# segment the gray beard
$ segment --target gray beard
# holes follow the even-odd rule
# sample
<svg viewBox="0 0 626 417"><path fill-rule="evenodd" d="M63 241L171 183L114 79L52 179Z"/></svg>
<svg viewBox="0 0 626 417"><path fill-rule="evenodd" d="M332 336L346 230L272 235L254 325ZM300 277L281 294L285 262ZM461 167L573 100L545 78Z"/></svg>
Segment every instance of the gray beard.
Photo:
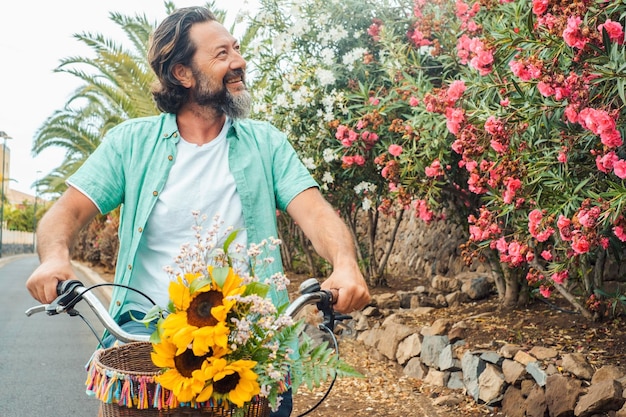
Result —
<svg viewBox="0 0 626 417"><path fill-rule="evenodd" d="M252 100L250 93L246 90L244 90L235 95L233 95L227 91L225 100L219 103L219 108L224 114L233 119L243 119L248 117L250 113Z"/></svg>

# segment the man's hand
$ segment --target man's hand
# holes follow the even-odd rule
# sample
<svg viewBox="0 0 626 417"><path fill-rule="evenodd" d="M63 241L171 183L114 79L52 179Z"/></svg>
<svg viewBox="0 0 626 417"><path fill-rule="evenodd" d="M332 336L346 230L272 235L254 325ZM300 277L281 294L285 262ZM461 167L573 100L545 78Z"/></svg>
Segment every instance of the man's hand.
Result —
<svg viewBox="0 0 626 417"><path fill-rule="evenodd" d="M367 285L360 271L356 265L354 267L338 268L334 268L333 273L322 283L321 288L328 290L337 290L337 297L334 309L340 313L347 314L361 309L367 305L371 299Z"/></svg>
<svg viewBox="0 0 626 417"><path fill-rule="evenodd" d="M57 293L56 289L59 282L70 279L76 279L76 276L70 263L63 261L46 261L41 264L33 273L26 282L26 286L32 297L44 304L49 304L57 298Z"/></svg>

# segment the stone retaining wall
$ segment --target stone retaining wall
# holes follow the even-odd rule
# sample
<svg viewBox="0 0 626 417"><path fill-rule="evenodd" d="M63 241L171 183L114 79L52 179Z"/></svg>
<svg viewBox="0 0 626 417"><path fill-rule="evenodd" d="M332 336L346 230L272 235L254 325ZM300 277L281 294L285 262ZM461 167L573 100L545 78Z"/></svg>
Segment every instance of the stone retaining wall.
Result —
<svg viewBox="0 0 626 417"><path fill-rule="evenodd" d="M524 347L506 343L496 350L467 346L464 339L467 329L466 322L454 323L444 319L427 322L435 307L419 307L415 301L423 291L376 296L370 306L354 315L350 335L378 353L381 359L394 361L402 366L407 376L422 380L427 384L449 388L458 394L438 398L436 404L454 406L460 395L469 395L478 403L500 408L506 417L580 417L605 416L626 417L626 370L613 365L594 368L583 354L560 352L553 348L540 346ZM461 274L463 282L454 293L462 292L456 299L478 299L485 296L484 282L490 278L481 273ZM432 281L442 281L443 277Z"/></svg>

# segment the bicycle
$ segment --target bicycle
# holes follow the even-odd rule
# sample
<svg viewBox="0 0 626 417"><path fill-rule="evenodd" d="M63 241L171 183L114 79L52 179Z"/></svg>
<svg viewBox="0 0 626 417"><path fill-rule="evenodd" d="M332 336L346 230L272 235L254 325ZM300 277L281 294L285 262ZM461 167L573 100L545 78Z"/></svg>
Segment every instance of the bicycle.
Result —
<svg viewBox="0 0 626 417"><path fill-rule="evenodd" d="M114 348L97 349L91 362L103 367L102 373L122 373L153 376L161 371L151 363L149 353L151 348L150 335L138 335L129 333L123 330L110 315L106 307L92 291L96 288L104 286L113 286L118 284L106 283L98 284L87 287L79 280L60 281L57 287L58 296L52 303L33 306L25 311L27 316L43 312L50 316L66 313L72 316L78 316L86 323L101 345L103 341L92 325L75 307L80 301L84 300L107 331L123 344ZM333 310L333 302L336 296L333 291L322 290L316 278L309 278L298 287L300 295L286 308L285 315L295 318L308 306L315 305L322 316L322 320L317 327L325 335L324 339L331 343L337 355L339 354L338 343L334 331L336 324L352 317L348 315L338 314ZM159 410L155 408L139 409L103 403L100 412L102 417L135 416L184 416L227 417L233 415L232 410L216 407L210 410L202 409L177 409ZM269 405L261 400L248 410L246 417L267 417L269 413ZM303 417L318 407L330 394L336 379L336 374L330 382L326 392L315 405L297 417Z"/></svg>

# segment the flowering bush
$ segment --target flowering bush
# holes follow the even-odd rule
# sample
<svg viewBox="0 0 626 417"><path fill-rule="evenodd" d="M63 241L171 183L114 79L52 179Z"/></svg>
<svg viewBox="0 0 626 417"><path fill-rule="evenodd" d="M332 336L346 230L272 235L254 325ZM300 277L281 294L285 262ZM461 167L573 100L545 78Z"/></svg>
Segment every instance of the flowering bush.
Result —
<svg viewBox="0 0 626 417"><path fill-rule="evenodd" d="M260 281L263 265L272 260L267 258L257 260L266 248L280 244L274 239L251 245L245 252L243 247L229 248L236 235L236 231L229 235L222 247L217 248L218 226L216 221L214 228L202 239L200 223L196 227L197 244L184 246L177 260L178 271L168 270L172 277L169 289L170 303L166 311L157 306L142 320L148 322L158 317L157 331L152 335L153 350L152 357L154 364L165 371L155 379L162 387L172 391L173 396L166 406L171 407L186 405L199 407L219 405L228 409L234 407L242 416L256 397L265 397L274 409L280 404L280 395L290 388L295 392L302 383L315 387L331 376L359 376L357 372L341 361L326 344L314 346L303 332L304 321L296 321L282 313L286 306L276 307L268 295L271 285L280 291L285 290L288 280L283 274L276 274L264 282Z"/></svg>
<svg viewBox="0 0 626 417"><path fill-rule="evenodd" d="M265 25L258 43L259 94L257 111L286 130L331 199L349 220L360 207L373 219L377 213L397 215L410 208L427 223L445 215L467 227L469 241L463 248L467 260L488 260L498 274L498 291L506 305L524 301L525 288L547 297L556 289L582 311L582 304L570 292L570 282L579 282L584 297L601 287L607 261L622 254L625 240L626 156L623 143L625 99L624 2L582 0L570 3L553 0L483 0L479 2L434 0L340 1L303 0L274 2L261 0L262 8L254 23ZM376 262L370 250L368 263Z"/></svg>

